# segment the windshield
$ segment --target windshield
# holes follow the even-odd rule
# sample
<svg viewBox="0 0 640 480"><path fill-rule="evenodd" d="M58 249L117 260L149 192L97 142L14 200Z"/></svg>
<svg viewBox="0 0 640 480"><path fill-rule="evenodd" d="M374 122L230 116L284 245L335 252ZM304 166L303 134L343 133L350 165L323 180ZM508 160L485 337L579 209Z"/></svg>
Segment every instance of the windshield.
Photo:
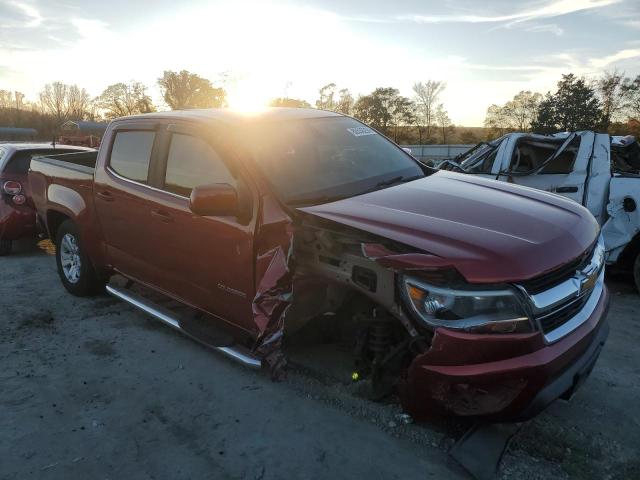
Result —
<svg viewBox="0 0 640 480"><path fill-rule="evenodd" d="M285 202L294 205L320 203L352 196L424 176L423 170L415 160L391 142L356 120L346 117L327 117L254 125L250 145L255 161Z"/></svg>
<svg viewBox="0 0 640 480"><path fill-rule="evenodd" d="M486 142L480 143L462 155L457 159L464 170L469 173L489 173L496 155L497 151L502 140L501 138L489 143Z"/></svg>

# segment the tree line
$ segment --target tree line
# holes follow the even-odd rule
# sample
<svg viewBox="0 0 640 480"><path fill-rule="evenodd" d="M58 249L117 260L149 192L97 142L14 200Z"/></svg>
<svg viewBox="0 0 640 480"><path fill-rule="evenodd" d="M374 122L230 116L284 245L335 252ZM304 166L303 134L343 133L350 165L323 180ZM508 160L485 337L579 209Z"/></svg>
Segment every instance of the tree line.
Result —
<svg viewBox="0 0 640 480"><path fill-rule="evenodd" d="M493 136L498 136L510 131L526 131L549 134L560 131L593 130L615 134L629 134L640 135L640 74L634 78L627 77L622 73L616 71L604 73L601 77L590 81L583 77L578 77L573 74L563 74L554 92L548 92L544 95L529 91L521 91L504 105L492 105L488 108L484 124Z"/></svg>
<svg viewBox="0 0 640 480"><path fill-rule="evenodd" d="M446 87L446 82L431 79L413 84L411 97L402 96L397 88L389 87L375 88L371 93L354 97L348 88L340 88L333 82L319 88L314 107L353 116L371 125L399 143L412 144L447 143L472 143L496 137L510 131L534 131L542 133L586 129L640 135L640 75L633 79L618 72L605 72L600 78L590 81L572 74L563 75L554 92L540 93L523 90L503 105L491 105L487 111L483 128L455 127L440 99ZM227 107L227 94L224 88L192 72L184 71L164 71L157 83L165 105L156 106L143 83L134 81L109 85L99 96L92 98L84 88L59 82L45 85L34 102L27 102L23 93L0 90L0 126L32 127L38 130L45 139L55 134L58 128L65 120L109 120L122 116L153 112L161 108L177 109ZM270 106L308 108L313 106L306 100L284 97L272 99Z"/></svg>
<svg viewBox="0 0 640 480"><path fill-rule="evenodd" d="M26 102L23 93L0 90L0 126L34 127L46 138L55 134L57 127L67 120L109 120L123 116L153 112L165 107L174 110L194 108L213 108L227 106L227 95L224 88L216 86L209 80L189 71L183 70L179 72L167 71L156 81L166 107L154 105L146 86L140 82L118 83L110 85L97 97L92 98L85 88L60 82L54 82L44 86L35 102ZM414 98L403 97L397 89L391 87L377 88L369 94L354 97L347 88L338 89L334 82L320 88L315 107L352 115L373 126L399 142L430 143L447 142L453 129L451 121L439 98L446 86L444 82L430 80L414 84ZM284 97L271 100L270 106L312 108L311 104L304 100Z"/></svg>

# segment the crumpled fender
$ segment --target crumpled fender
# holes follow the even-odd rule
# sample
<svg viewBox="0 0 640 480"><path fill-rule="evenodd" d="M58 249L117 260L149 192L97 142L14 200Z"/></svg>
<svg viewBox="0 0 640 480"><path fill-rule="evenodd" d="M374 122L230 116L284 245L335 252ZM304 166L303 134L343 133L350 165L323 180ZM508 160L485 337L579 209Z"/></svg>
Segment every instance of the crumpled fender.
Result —
<svg viewBox="0 0 640 480"><path fill-rule="evenodd" d="M267 195L263 199L256 241L257 248L256 257L256 294L252 303L253 318L259 333L254 350L262 359L269 370L273 379L283 379L286 360L282 351L282 342L286 312L290 306L293 293L293 285L290 261L293 242L292 220L282 209L273 197Z"/></svg>
<svg viewBox="0 0 640 480"><path fill-rule="evenodd" d="M402 254L394 252L388 249L383 245L375 243L363 243L361 246L363 254L366 258L370 259L385 267L389 268L395 271L412 270L431 270L454 267L448 260L434 255L423 253L404 253Z"/></svg>

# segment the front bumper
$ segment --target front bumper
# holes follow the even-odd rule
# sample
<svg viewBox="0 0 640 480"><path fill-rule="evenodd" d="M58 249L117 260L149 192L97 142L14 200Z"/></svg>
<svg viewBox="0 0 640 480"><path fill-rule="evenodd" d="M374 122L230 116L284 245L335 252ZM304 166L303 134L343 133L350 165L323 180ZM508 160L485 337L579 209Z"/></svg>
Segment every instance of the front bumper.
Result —
<svg viewBox="0 0 640 480"><path fill-rule="evenodd" d="M19 206L9 205L4 198L0 198L0 240L17 240L24 237L35 236L37 232L36 214L34 209L29 206Z"/></svg>
<svg viewBox="0 0 640 480"><path fill-rule="evenodd" d="M403 409L418 419L445 413L461 416L482 417L504 421L521 421L535 416L557 398L570 395L588 376L608 335L608 326L605 321L611 299L605 286L595 308L587 320L572 332L554 343L548 345L542 333L490 335L459 332L443 328L436 329L430 350L414 359L408 371L408 378L400 387Z"/></svg>

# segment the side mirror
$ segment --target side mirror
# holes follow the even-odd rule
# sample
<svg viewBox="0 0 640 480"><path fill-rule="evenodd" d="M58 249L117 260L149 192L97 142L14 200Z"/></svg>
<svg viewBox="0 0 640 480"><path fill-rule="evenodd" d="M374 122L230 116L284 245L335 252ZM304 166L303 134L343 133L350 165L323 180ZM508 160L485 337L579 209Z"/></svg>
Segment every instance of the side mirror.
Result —
<svg viewBox="0 0 640 480"><path fill-rule="evenodd" d="M190 208L193 213L200 216L232 216L237 215L239 204L236 190L230 184L210 184L196 187L192 190L190 198Z"/></svg>

